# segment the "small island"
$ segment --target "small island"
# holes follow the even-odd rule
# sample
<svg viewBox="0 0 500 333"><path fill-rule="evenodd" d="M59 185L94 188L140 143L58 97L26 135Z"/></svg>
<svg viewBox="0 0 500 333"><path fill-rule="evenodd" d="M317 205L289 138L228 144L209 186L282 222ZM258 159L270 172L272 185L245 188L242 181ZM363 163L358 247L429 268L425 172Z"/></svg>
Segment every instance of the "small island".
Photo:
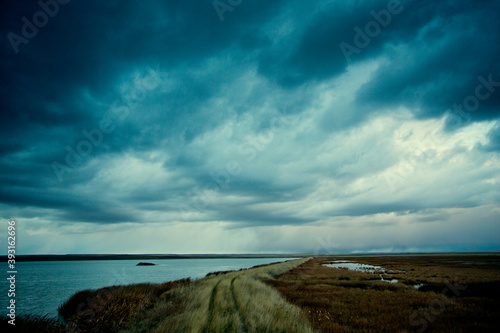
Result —
<svg viewBox="0 0 500 333"><path fill-rule="evenodd" d="M135 266L152 266L156 265L154 263L144 262L140 262Z"/></svg>

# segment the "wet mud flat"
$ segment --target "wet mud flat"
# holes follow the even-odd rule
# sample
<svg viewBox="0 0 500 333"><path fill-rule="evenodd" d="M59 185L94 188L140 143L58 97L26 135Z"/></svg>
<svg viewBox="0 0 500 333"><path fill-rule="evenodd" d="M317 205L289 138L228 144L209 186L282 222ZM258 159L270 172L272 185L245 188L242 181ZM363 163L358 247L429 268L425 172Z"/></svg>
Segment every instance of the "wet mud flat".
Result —
<svg viewBox="0 0 500 333"><path fill-rule="evenodd" d="M316 258L279 276L267 283L280 291L288 301L299 306L317 330L326 332L499 332L500 324L496 318L500 310L500 255L470 255L450 254L445 255L360 256Z"/></svg>

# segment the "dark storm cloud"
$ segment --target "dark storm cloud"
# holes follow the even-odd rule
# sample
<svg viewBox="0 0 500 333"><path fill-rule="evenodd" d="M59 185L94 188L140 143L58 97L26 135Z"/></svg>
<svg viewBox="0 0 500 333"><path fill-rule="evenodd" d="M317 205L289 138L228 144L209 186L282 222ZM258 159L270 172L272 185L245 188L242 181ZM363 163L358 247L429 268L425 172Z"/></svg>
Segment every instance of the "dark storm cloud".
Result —
<svg viewBox="0 0 500 333"><path fill-rule="evenodd" d="M481 147L489 151L500 151L500 125L498 124L490 130L488 134L489 143Z"/></svg>
<svg viewBox="0 0 500 333"><path fill-rule="evenodd" d="M353 29L357 26L363 28L367 22L374 20L369 11L376 9L384 10L387 2L381 1L364 1L355 6L344 2L333 2L326 8L315 10L309 16L307 11L300 12L301 18L298 28L284 43L279 43L269 50L264 52L260 64L260 71L286 87L292 87L312 81L320 81L342 73L348 65L348 60L339 45L344 42L354 44L355 31ZM375 39L360 57L354 57L359 60L370 56L377 52L386 40L384 37ZM306 22L301 22L304 18Z"/></svg>
<svg viewBox="0 0 500 333"><path fill-rule="evenodd" d="M321 81L343 73L349 64L385 56L388 61L381 66L372 79L358 93L359 109L368 106L386 107L404 105L413 109L418 116L427 117L439 116L453 109L453 105L462 103L463 99L472 94L478 83L477 77L493 74L495 83L500 81L500 68L497 60L500 53L500 23L497 18L500 13L500 5L493 1L394 1L396 10L391 16L389 9L391 1L365 1L355 6L335 3L327 10L317 12L302 31L297 31L293 36L300 40L291 39L285 43L281 43L264 52L260 62L260 71L286 87L292 87L313 81ZM500 104L500 93L491 95L470 117L479 120L497 118ZM381 32L372 37L367 33L371 23L378 24ZM340 46L343 42L358 50L343 52Z"/></svg>
<svg viewBox="0 0 500 333"><path fill-rule="evenodd" d="M427 117L441 116L446 112L456 112L455 104L461 105L467 97L475 94L477 86L483 82L479 77L486 78L492 74L495 83L500 82L500 70L498 59L500 52L500 23L497 18L500 13L500 3L492 1L473 2L469 1L440 1L436 2L413 3L410 9L403 13L406 22L420 28L405 41L393 42L386 54L388 61L375 73L375 77L358 92L358 103L382 106L393 106L404 105L415 110L416 116ZM500 94L491 90L491 94L469 113L467 108L463 111L474 120L496 119L499 115L500 105ZM415 18L424 18L419 22ZM499 88L495 85L494 90Z"/></svg>
<svg viewBox="0 0 500 333"><path fill-rule="evenodd" d="M279 215L275 212L269 211L268 212L260 210L256 211L242 207L237 207L237 209L221 210L216 218L236 222L238 227L264 226L304 224L314 222L314 219L310 218L301 218L293 216Z"/></svg>
<svg viewBox="0 0 500 333"><path fill-rule="evenodd" d="M222 23L211 1L151 1L139 6L134 1L71 1L59 7L58 12L27 42L12 46L12 32L22 37L23 17L30 21L41 8L37 1L8 1L2 3L0 30L1 89L0 158L0 201L8 215L22 207L30 217L33 209L46 209L51 220L108 223L145 221L142 211L178 212L180 202L191 202L195 189L212 182L210 172L216 170L210 160L226 158L224 141L202 145L204 135L212 135L226 121L242 122L246 114L253 117L244 135L255 136L268 127L271 113L258 113L261 108L276 110L287 104L284 114L300 117L318 102L314 85L341 77L352 65L378 60L382 64L356 94L356 100L340 113L326 113L311 134L306 132L283 138L273 148L287 150L280 154L253 149L258 157L253 166L245 162L248 156L238 151L222 163L234 158L242 163L243 172L216 193L244 197L249 201L228 207L215 200L202 210L207 216L192 219L229 221L249 225L303 224L325 215L298 217L292 212L277 214L265 209L250 208L245 204L276 203L305 200L321 183L320 178L349 178L349 183L383 164L372 156L365 166L348 170L341 157L329 168L309 155L303 165L293 164L304 156L295 156L301 143L315 149L323 141L322 132L338 132L363 124L371 114L382 114L387 107L406 106L419 117L438 117L474 93L480 77L500 81L498 58L500 51L500 4L494 1L402 1L389 23L365 46L348 58L339 45L346 43L356 46L356 27L363 28L388 9L391 1L334 1L321 4L296 1L245 1L225 13ZM152 70L157 72L159 87L147 91L125 119L114 123L116 128L60 182L51 167L54 161L64 164L68 154L66 146L75 149L85 137L81 132L99 128L100 122L114 105L124 105L124 96L134 85L134 76L145 77ZM111 175L107 171L119 168L113 159L125 164L135 162L129 155L144 161L140 182L120 186L102 181ZM330 214L354 216L411 209L411 204L388 204L379 206L352 206ZM469 117L472 121L499 118L500 93L490 90L490 95ZM489 150L498 150L498 128L490 131ZM226 92L238 84L249 93L240 99ZM245 143L235 128L228 141ZM171 174L160 179L150 179L145 176L162 171ZM150 152L163 154L158 163ZM385 164L396 159L387 153ZM128 180L126 164L123 179ZM294 166L284 172L286 164Z"/></svg>
<svg viewBox="0 0 500 333"><path fill-rule="evenodd" d="M107 141L107 150L96 148L92 155L153 146L157 143L157 135L187 131L187 137L197 135L205 130L196 120L190 119L190 113L196 113L196 107L209 97L228 76L221 75L199 78L188 72L189 68L234 43L240 30L244 31L245 20L252 22L266 15L266 9L274 7L263 2L251 4L221 25L210 2L172 1L137 7L131 2L72 2L60 6L57 14L26 44L15 45L19 52L15 53L8 37L9 32L22 36L23 16L31 21L34 14L41 10L37 2L8 1L3 3L1 32L2 36L2 118L1 127L2 177L4 186L30 183L36 189L45 186L66 187L89 180L81 169L76 176L69 174L64 184L58 184L50 167L52 160L63 161L67 153L64 148L67 144L73 148L83 137L80 131L96 128L102 115L118 97L117 85L131 69L143 70L148 65L158 66L164 71L175 70L179 65L186 74L178 79L183 82L169 94L156 96L142 103L141 108L147 108L152 104L162 106L148 115L141 114L131 115L129 121ZM58 198L38 200L22 190L3 188L10 193L11 199L18 196L16 204L50 206L49 202ZM160 121L164 126L160 129L151 128L148 137L143 135L146 128ZM81 96L85 94L104 102L99 107ZM179 121L186 128L173 130ZM16 161L16 154L22 154L23 158ZM208 118L204 126L211 125Z"/></svg>

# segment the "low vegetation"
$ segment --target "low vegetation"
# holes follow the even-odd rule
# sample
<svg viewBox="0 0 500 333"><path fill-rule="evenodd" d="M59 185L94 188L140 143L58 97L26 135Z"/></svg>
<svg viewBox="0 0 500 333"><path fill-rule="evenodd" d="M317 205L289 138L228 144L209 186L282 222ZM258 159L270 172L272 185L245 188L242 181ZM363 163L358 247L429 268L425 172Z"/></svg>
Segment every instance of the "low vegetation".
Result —
<svg viewBox="0 0 500 333"><path fill-rule="evenodd" d="M500 310L500 256L396 256L316 258L265 283L275 288L290 302L300 307L316 330L324 332L498 332L500 327L496 318ZM386 268L386 273L381 276L386 280L398 279L398 283L389 283L380 279L380 273L361 272L327 267L322 265L337 259L345 259Z"/></svg>
<svg viewBox="0 0 500 333"><path fill-rule="evenodd" d="M159 300L162 295L175 288L190 284L190 279L184 279L160 284L138 284L126 286L115 286L94 290L87 290L79 292L74 295L64 304L59 309L59 313L68 331L83 332L116 332L123 326L135 319L137 315L152 307Z"/></svg>

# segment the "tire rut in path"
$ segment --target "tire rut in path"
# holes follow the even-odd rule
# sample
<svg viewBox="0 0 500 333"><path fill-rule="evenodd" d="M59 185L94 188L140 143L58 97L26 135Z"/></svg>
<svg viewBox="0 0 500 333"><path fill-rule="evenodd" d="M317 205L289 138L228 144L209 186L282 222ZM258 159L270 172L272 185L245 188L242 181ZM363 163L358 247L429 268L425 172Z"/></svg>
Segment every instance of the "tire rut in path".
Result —
<svg viewBox="0 0 500 333"><path fill-rule="evenodd" d="M239 325L238 326L238 332L240 333L244 333L248 332L248 329L245 324L242 317L237 304L236 301L234 291L234 282L236 278L236 277L231 280L230 287L230 293L233 304L233 312L237 314L240 321Z"/></svg>
<svg viewBox="0 0 500 333"><path fill-rule="evenodd" d="M204 331L205 332L207 333L210 332L210 329L213 317L214 310L214 306L215 298L220 280L219 280L214 287L211 294L209 303L208 316L207 325Z"/></svg>

